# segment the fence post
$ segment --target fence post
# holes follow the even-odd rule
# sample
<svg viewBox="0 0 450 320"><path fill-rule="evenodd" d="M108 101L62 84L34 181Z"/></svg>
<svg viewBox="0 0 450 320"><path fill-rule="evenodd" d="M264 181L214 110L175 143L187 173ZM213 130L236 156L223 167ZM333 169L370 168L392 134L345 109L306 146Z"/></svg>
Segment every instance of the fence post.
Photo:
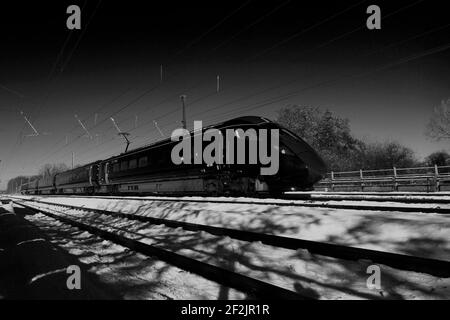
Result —
<svg viewBox="0 0 450 320"><path fill-rule="evenodd" d="M335 172L331 171L331 179L330 188L333 193L334 190L334 173Z"/></svg>
<svg viewBox="0 0 450 320"><path fill-rule="evenodd" d="M398 191L397 175L397 172L396 167L393 167L394 177L394 182L393 189L394 191Z"/></svg>
<svg viewBox="0 0 450 320"><path fill-rule="evenodd" d="M439 172L437 164L436 163L434 167L435 169L435 190L436 192L440 191L440 186L439 179L438 175L439 177Z"/></svg>
<svg viewBox="0 0 450 320"><path fill-rule="evenodd" d="M363 172L361 168L360 170L360 184L361 192L363 192L364 188L363 176Z"/></svg>

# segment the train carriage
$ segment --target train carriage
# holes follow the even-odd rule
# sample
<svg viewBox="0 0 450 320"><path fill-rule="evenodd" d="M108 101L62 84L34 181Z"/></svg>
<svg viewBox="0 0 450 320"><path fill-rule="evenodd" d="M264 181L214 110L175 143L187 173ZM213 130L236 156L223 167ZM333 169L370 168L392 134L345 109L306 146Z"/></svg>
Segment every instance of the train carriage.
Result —
<svg viewBox="0 0 450 320"><path fill-rule="evenodd" d="M98 176L97 163L92 163L72 170L57 174L56 173L55 180L55 184L56 192L60 194L94 194L98 186Z"/></svg>
<svg viewBox="0 0 450 320"><path fill-rule="evenodd" d="M24 183L26 184L22 184L20 188L21 195L22 194L30 194L30 188L29 184L31 183Z"/></svg>
<svg viewBox="0 0 450 320"><path fill-rule="evenodd" d="M52 176L48 176L40 178L38 181L39 189L38 194L52 194L56 193L55 183L54 178L55 180L55 176L53 174Z"/></svg>
<svg viewBox="0 0 450 320"><path fill-rule="evenodd" d="M166 140L150 147L138 150L109 159L100 164L100 179L101 191L112 193L193 193L203 192L203 187L202 168L195 166L188 168L184 166L176 166L171 160L171 149L174 143Z"/></svg>
<svg viewBox="0 0 450 320"><path fill-rule="evenodd" d="M38 181L37 179L32 181L28 184L27 185L27 194L38 194Z"/></svg>

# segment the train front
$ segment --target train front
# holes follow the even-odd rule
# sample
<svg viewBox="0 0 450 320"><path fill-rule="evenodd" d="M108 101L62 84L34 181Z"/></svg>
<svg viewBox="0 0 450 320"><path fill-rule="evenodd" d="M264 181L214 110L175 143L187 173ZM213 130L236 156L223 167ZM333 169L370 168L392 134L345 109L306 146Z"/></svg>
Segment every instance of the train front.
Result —
<svg viewBox="0 0 450 320"><path fill-rule="evenodd" d="M273 128L279 128L279 170L276 176L269 178L270 189L275 192L298 191L305 191L312 190L315 183L319 181L326 175L327 168L326 164L316 151L306 142L288 129L275 124L273 124Z"/></svg>
<svg viewBox="0 0 450 320"><path fill-rule="evenodd" d="M289 191L305 191L312 190L315 183L319 181L325 176L327 169L326 164L316 151L305 141L294 133L286 128L266 118L253 116L247 116L231 120L224 124L235 128L253 128L257 130L265 129L269 132L274 129L278 131L278 141L272 141L272 133L268 133L263 141L259 133L259 144L267 143L266 150L272 150L271 153L275 151L278 155L278 170L272 174L263 174L258 170L256 179L257 183L256 191L262 193L268 193L276 195ZM268 166L261 163L257 166L267 168Z"/></svg>

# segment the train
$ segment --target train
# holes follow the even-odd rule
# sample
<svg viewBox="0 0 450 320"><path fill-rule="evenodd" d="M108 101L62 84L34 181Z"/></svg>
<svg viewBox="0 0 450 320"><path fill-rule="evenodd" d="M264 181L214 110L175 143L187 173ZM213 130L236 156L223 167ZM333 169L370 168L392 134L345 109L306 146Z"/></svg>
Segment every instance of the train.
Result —
<svg viewBox="0 0 450 320"><path fill-rule="evenodd" d="M90 195L200 195L204 196L237 195L251 196L266 195L280 195L287 191L304 191L313 189L313 185L324 177L327 167L320 155L304 140L288 129L266 118L257 116L244 116L203 128L203 132L213 128L224 134L228 130L252 129L258 134L263 129L269 130L278 129L279 167L275 175L261 175L262 164L260 160L255 163L223 164L212 165L204 162L197 164L174 164L171 157L172 151L177 142L170 138L102 160L96 161L77 168L33 181L21 187L21 193L29 195L73 195L77 194ZM193 130L188 133L193 137L197 133ZM244 147L249 148L248 142Z"/></svg>

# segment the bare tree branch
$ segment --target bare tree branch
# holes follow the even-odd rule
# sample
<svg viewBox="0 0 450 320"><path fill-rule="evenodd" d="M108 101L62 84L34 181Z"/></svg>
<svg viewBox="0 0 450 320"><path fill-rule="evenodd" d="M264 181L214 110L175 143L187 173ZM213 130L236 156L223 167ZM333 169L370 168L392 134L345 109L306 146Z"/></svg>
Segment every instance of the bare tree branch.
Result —
<svg viewBox="0 0 450 320"><path fill-rule="evenodd" d="M434 108L433 116L430 120L427 126L427 130L426 132L427 136L433 140L438 141L446 139L450 139L450 98L446 101L442 101L441 105Z"/></svg>

